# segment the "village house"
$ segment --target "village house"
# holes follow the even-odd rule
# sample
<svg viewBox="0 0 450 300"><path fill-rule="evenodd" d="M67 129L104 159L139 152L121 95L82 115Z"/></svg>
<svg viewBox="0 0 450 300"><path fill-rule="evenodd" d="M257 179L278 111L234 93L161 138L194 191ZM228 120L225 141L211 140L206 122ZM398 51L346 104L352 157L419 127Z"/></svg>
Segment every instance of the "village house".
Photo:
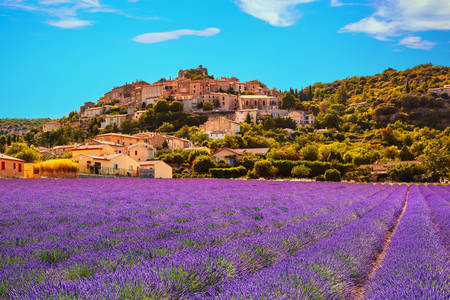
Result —
<svg viewBox="0 0 450 300"><path fill-rule="evenodd" d="M225 93L217 93L216 92L207 94L201 96L201 101L203 105L206 102L213 104L217 101L218 101L220 105L218 108L220 110L229 111L233 111L237 109L238 103L237 101L238 97L237 95Z"/></svg>
<svg viewBox="0 0 450 300"><path fill-rule="evenodd" d="M214 138L223 138L227 134L236 134L240 132L240 123L230 120L225 117L221 116L214 119L208 120L205 124L200 125L200 129L207 133L208 133L209 137Z"/></svg>
<svg viewBox="0 0 450 300"><path fill-rule="evenodd" d="M101 128L99 129L103 129L107 126L112 126L116 125L117 127L121 127L120 126L124 120L126 120L128 115L126 114L122 114L118 115L105 115L103 116L105 121L101 123Z"/></svg>
<svg viewBox="0 0 450 300"><path fill-rule="evenodd" d="M81 155L92 155L96 156L110 154L115 154L116 152L114 148L112 146L108 145L81 145L70 149L70 152L72 152L72 160L77 161L79 161Z"/></svg>
<svg viewBox="0 0 450 300"><path fill-rule="evenodd" d="M173 174L172 175L173 172L172 167L163 161L161 160L156 160L154 161L146 161L140 162L139 167L139 177L146 178L172 178Z"/></svg>
<svg viewBox="0 0 450 300"><path fill-rule="evenodd" d="M277 109L279 106L279 99L276 97L264 95L239 95L238 100L238 108L239 110L246 109L251 109L266 110Z"/></svg>
<svg viewBox="0 0 450 300"><path fill-rule="evenodd" d="M245 156L245 153L250 153L256 155L265 157L270 150L270 148L260 148L240 149L236 149L226 148L227 147L219 149L212 155L213 160L218 161L222 159L226 162L232 165L241 159L244 154Z"/></svg>
<svg viewBox="0 0 450 300"><path fill-rule="evenodd" d="M141 142L146 142L144 137L142 137L138 135L129 135L117 133L107 133L105 134L97 135L94 140L111 142L117 144L127 147L134 144Z"/></svg>
<svg viewBox="0 0 450 300"><path fill-rule="evenodd" d="M297 127L302 126L309 125L313 125L315 120L315 118L313 114L307 114L306 112L302 111L291 111L290 113L289 111L288 117L289 117L295 121L297 125Z"/></svg>
<svg viewBox="0 0 450 300"><path fill-rule="evenodd" d="M60 128L63 126L57 121L50 121L52 122L45 123L42 128L43 132L45 132L55 130Z"/></svg>
<svg viewBox="0 0 450 300"><path fill-rule="evenodd" d="M191 148L193 147L193 143L190 141L189 140L173 136L167 135L165 135L165 138L168 145L169 149L184 149Z"/></svg>
<svg viewBox="0 0 450 300"><path fill-rule="evenodd" d="M115 176L126 176L135 177L138 175L139 163L127 155L122 153L123 154L113 154L93 155L81 154L79 159L80 171L81 173L92 174L108 175Z"/></svg>
<svg viewBox="0 0 450 300"><path fill-rule="evenodd" d="M84 111L89 108L95 107L95 103L90 101L86 102L82 105L84 106L80 106L80 115L83 114Z"/></svg>
<svg viewBox="0 0 450 300"><path fill-rule="evenodd" d="M150 159L153 159L156 155L156 148L151 145L147 143L141 142L139 142L128 147L127 152L128 156L132 158L137 161L146 161Z"/></svg>
<svg viewBox="0 0 450 300"><path fill-rule="evenodd" d="M80 116L84 118L91 118L102 115L105 111L105 107L104 106L101 106L97 107L93 107L85 109L81 114L80 112Z"/></svg>
<svg viewBox="0 0 450 300"><path fill-rule="evenodd" d="M143 87L150 85L144 81L137 81L130 84L126 83L126 84L119 87L115 87L109 92L108 92L102 97L98 101L98 103L103 104L109 104L116 101L121 105L126 105L136 107L142 105L143 95Z"/></svg>
<svg viewBox="0 0 450 300"><path fill-rule="evenodd" d="M162 148L166 144L169 149L179 149L192 148L193 146L192 142L186 139L179 138L174 136L167 135L156 132L143 132L145 133L140 133L132 135L141 139L144 143L148 143L156 148Z"/></svg>
<svg viewBox="0 0 450 300"><path fill-rule="evenodd" d="M247 118L247 114L249 116L252 123L255 124L256 124L257 120L258 109L243 109L241 110L237 110L235 113L235 120L236 122L241 123L246 122Z"/></svg>
<svg viewBox="0 0 450 300"><path fill-rule="evenodd" d="M25 161L20 159L5 155L6 154L0 154L0 178L23 178L24 176L24 167Z"/></svg>

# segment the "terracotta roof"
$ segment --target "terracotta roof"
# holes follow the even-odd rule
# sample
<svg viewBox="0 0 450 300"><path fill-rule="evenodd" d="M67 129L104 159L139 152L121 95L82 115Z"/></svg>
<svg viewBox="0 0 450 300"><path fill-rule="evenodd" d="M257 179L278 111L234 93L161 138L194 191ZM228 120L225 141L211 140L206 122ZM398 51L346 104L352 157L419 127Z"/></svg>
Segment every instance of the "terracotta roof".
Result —
<svg viewBox="0 0 450 300"><path fill-rule="evenodd" d="M16 161L21 162L25 162L25 161L14 157L8 156L4 154L0 154L0 159L4 159Z"/></svg>
<svg viewBox="0 0 450 300"><path fill-rule="evenodd" d="M145 161L138 163L142 166L149 165L155 165L164 161L160 160L155 160L153 161Z"/></svg>

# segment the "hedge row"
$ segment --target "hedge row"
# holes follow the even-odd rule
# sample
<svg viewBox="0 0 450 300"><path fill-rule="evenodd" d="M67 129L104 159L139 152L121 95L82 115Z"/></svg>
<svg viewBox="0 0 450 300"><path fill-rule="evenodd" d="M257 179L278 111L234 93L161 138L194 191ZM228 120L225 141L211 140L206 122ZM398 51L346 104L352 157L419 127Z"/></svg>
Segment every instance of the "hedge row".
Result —
<svg viewBox="0 0 450 300"><path fill-rule="evenodd" d="M303 165L311 169L311 173L310 173L309 177L313 178L317 176L323 175L328 169L337 169L342 175L349 171L353 168L353 164L334 163L318 161L302 161L280 160L275 160L271 162L278 170L277 177L291 177L292 169L296 166Z"/></svg>
<svg viewBox="0 0 450 300"><path fill-rule="evenodd" d="M209 171L213 178L238 178L246 175L248 173L247 172L246 168L242 166L237 166L239 167L225 168L211 168Z"/></svg>

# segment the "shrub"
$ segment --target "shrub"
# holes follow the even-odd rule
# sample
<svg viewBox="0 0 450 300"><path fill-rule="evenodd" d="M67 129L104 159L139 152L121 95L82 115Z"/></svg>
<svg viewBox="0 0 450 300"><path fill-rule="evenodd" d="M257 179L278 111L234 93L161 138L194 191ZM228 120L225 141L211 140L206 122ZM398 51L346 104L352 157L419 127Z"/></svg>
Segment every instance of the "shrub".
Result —
<svg viewBox="0 0 450 300"><path fill-rule="evenodd" d="M216 166L215 163L209 156L205 155L200 155L194 160L193 165L193 169L195 172L204 174L209 172L209 169L213 168Z"/></svg>
<svg viewBox="0 0 450 300"><path fill-rule="evenodd" d="M304 160L313 161L317 160L319 156L319 154L318 147L314 145L307 145L301 149L300 153Z"/></svg>
<svg viewBox="0 0 450 300"><path fill-rule="evenodd" d="M341 181L341 174L338 170L334 169L327 169L324 176L326 181L337 181L335 182Z"/></svg>
<svg viewBox="0 0 450 300"><path fill-rule="evenodd" d="M299 166L294 167L291 172L292 177L299 178L304 178L309 176L311 172L311 169L303 165L299 165Z"/></svg>
<svg viewBox="0 0 450 300"><path fill-rule="evenodd" d="M201 155L205 155L208 156L209 154L209 152L205 149L196 149L191 151L190 150L188 157L189 162L191 162L192 163L197 157Z"/></svg>
<svg viewBox="0 0 450 300"><path fill-rule="evenodd" d="M277 168L273 166L271 162L268 160L262 160L255 163L254 168L255 175L260 178L260 177L265 178L271 178L275 176L278 170Z"/></svg>
<svg viewBox="0 0 450 300"><path fill-rule="evenodd" d="M387 173L389 179L393 181L408 182L412 182L416 180L418 176L424 173L424 169L422 165L412 163L409 163L405 164L401 164L388 168Z"/></svg>
<svg viewBox="0 0 450 300"><path fill-rule="evenodd" d="M248 173L247 172L246 168L242 166L237 166L239 167L225 168L212 168L209 170L213 178L238 178L246 175Z"/></svg>

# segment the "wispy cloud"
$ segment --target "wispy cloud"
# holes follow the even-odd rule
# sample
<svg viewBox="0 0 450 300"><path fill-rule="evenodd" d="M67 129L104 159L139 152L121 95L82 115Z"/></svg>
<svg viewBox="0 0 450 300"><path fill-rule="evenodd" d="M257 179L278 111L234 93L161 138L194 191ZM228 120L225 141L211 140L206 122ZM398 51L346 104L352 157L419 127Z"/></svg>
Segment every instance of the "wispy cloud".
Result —
<svg viewBox="0 0 450 300"><path fill-rule="evenodd" d="M124 16L128 18L133 18L147 20L157 18L151 17L137 17L129 15L122 11L115 9L103 4L98 0L4 0L0 0L0 7L3 7L11 9L21 10L38 13L45 15L50 19L45 22L52 26L67 29L72 29L87 26L93 23L91 20L82 20L77 16L80 14L107 13L112 13Z"/></svg>
<svg viewBox="0 0 450 300"><path fill-rule="evenodd" d="M133 40L137 42L142 43L148 44L157 43L169 40L177 39L183 36L197 36L206 37L213 36L220 33L220 29L216 28L208 28L203 30L195 30L185 29L166 32L152 33L147 33L136 36Z"/></svg>
<svg viewBox="0 0 450 300"><path fill-rule="evenodd" d="M357 22L349 24L343 27L339 32L348 32L365 33L377 39L386 41L396 37L407 36L406 41L401 44L408 47L406 42L411 40L410 33L437 30L450 30L450 2L447 0L375 0L375 12L371 15ZM424 41L419 37L415 36L413 38L419 38L422 43L426 42L421 48L415 47L415 49L430 49L436 44L432 42Z"/></svg>
<svg viewBox="0 0 450 300"><path fill-rule="evenodd" d="M436 44L437 43L425 40L418 36L409 36L404 38L399 41L398 45L405 46L409 48L415 49L428 50L433 48Z"/></svg>
<svg viewBox="0 0 450 300"><path fill-rule="evenodd" d="M82 20L74 18L72 19L61 19L57 21L48 21L47 23L52 26L58 27L60 28L69 29L87 26L92 24L92 22L87 20Z"/></svg>
<svg viewBox="0 0 450 300"><path fill-rule="evenodd" d="M313 2L317 0L235 0L236 3L242 11L266 22L273 26L282 27L286 27L294 25L299 20L301 16L300 12L295 8L300 4Z"/></svg>
<svg viewBox="0 0 450 300"><path fill-rule="evenodd" d="M362 4L354 3L343 2L340 0L331 0L330 3L331 6L333 7L350 6L356 5L360 5Z"/></svg>

